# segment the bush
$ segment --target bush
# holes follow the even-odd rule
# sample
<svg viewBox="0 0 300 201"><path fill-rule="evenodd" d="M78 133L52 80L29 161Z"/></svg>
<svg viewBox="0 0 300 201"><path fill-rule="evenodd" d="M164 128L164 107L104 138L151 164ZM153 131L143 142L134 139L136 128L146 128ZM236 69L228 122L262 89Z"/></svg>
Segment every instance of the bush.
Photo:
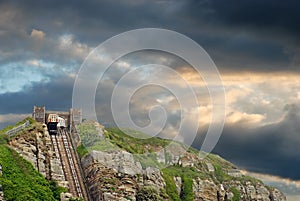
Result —
<svg viewBox="0 0 300 201"><path fill-rule="evenodd" d="M156 188L149 186L144 187L140 188L136 196L136 200L139 201L157 201L161 200L161 199L158 192Z"/></svg>

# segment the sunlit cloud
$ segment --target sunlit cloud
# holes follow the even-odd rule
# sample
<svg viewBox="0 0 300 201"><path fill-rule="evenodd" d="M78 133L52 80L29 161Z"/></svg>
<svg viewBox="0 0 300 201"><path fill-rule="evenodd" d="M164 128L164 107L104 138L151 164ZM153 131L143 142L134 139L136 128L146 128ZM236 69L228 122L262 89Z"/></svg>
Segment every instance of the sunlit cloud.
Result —
<svg viewBox="0 0 300 201"><path fill-rule="evenodd" d="M43 31L39 30L33 29L30 35L33 39L39 40L43 40L45 36L45 33Z"/></svg>

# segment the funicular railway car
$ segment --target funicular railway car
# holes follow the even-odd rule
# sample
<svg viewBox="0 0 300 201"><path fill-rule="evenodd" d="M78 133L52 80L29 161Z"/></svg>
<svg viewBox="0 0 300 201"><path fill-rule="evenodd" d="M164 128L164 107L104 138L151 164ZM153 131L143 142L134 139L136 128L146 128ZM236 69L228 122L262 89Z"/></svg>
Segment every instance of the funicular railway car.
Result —
<svg viewBox="0 0 300 201"><path fill-rule="evenodd" d="M66 125L65 119L59 116L58 117L58 122L57 126L58 128L63 129L67 126Z"/></svg>
<svg viewBox="0 0 300 201"><path fill-rule="evenodd" d="M56 114L49 114L47 120L47 126L49 134L56 134L58 133L58 129L64 129L66 127L66 123L65 119L61 117Z"/></svg>
<svg viewBox="0 0 300 201"><path fill-rule="evenodd" d="M49 114L47 120L47 126L49 134L57 134L58 130L57 129L57 125L59 121L59 117L58 119L59 116L56 114Z"/></svg>

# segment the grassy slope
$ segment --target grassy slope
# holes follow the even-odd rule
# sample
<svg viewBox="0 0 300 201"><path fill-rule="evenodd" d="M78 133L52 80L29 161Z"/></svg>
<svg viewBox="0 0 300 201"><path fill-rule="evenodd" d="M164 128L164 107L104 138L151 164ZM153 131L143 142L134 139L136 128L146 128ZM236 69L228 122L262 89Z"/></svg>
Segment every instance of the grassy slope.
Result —
<svg viewBox="0 0 300 201"><path fill-rule="evenodd" d="M5 134L6 130L10 129L15 126L12 126L0 131L0 164L2 165L2 169L3 173L0 177L0 183L3 187L4 194L5 200L10 201L22 201L26 200L35 201L43 201L41 200L50 201L59 200L60 193L63 189L57 186L55 182L50 182L45 179L37 170L35 170L31 163L22 158L18 153L11 149L7 146L7 142L8 138ZM22 124L25 120L19 123L16 125Z"/></svg>

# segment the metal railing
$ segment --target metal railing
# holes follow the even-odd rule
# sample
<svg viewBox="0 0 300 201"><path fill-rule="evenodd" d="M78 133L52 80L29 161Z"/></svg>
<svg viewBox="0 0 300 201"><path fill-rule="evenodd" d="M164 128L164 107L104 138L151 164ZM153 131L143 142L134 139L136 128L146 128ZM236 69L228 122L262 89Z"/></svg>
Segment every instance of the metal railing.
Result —
<svg viewBox="0 0 300 201"><path fill-rule="evenodd" d="M30 123L28 119L26 122L20 125L15 127L10 130L9 130L5 133L10 136L10 137L14 135L20 131L24 129L30 125Z"/></svg>

